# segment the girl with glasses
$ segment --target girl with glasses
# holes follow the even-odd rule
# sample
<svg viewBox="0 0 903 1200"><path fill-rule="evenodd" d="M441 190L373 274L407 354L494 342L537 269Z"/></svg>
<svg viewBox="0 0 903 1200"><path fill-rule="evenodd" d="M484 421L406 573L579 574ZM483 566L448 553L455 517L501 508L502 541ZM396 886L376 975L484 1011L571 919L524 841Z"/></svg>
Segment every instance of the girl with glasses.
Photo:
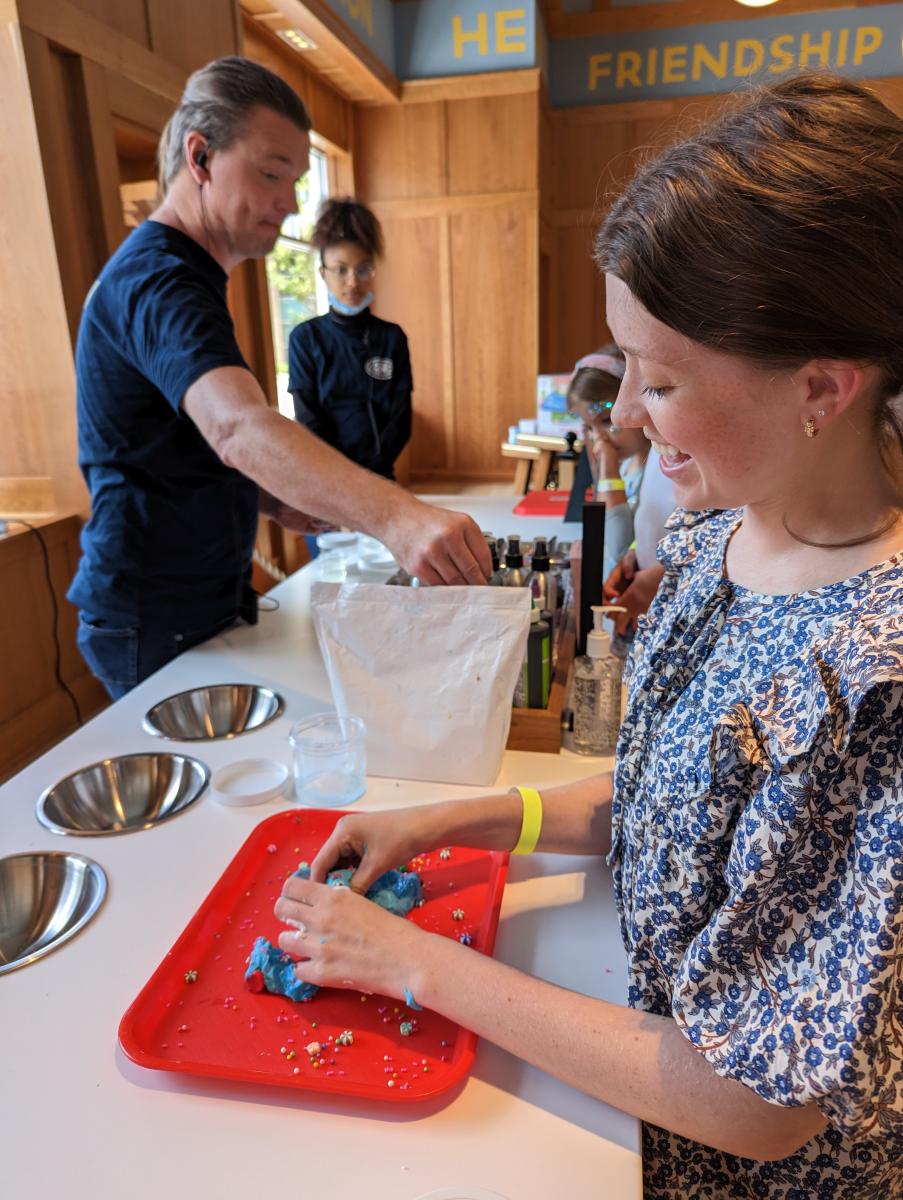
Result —
<svg viewBox="0 0 903 1200"><path fill-rule="evenodd" d="M313 231L312 243L320 255L320 272L328 287L329 312L295 327L289 339L289 389L293 396L297 420L353 461L379 475L393 480L395 462L411 436L413 386L407 339L399 326L376 317L371 310L376 263L383 253L383 235L377 218L369 209L349 197L325 200Z"/></svg>

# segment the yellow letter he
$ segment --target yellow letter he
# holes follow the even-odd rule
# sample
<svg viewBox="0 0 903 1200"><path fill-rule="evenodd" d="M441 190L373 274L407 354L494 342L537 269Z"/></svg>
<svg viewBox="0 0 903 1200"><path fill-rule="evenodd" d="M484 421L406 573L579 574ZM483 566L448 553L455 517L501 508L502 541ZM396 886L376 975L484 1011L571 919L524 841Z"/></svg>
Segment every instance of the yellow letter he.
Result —
<svg viewBox="0 0 903 1200"><path fill-rule="evenodd" d="M495 27L496 53L517 53L526 51L526 24L512 24L516 21L524 21L527 13L523 8L512 10L501 10L496 13Z"/></svg>
<svg viewBox="0 0 903 1200"><path fill-rule="evenodd" d="M476 31L464 31L461 17L457 16L452 18L452 27L454 50L454 57L462 58L465 43L473 42L477 43L478 55L485 56L489 54L488 35L488 15L484 12L478 15Z"/></svg>

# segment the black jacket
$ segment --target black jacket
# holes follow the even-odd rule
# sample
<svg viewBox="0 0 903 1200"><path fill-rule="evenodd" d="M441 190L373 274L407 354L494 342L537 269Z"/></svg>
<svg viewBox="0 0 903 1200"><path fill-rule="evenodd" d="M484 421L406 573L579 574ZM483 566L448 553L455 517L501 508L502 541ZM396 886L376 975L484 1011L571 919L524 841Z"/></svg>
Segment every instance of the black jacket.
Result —
<svg viewBox="0 0 903 1200"><path fill-rule="evenodd" d="M386 477L394 478L394 463L410 437L412 420L412 379L407 339L399 326L374 317L368 309L355 317L345 317L333 311L303 323L292 331L289 342L289 389L294 397L296 419L359 465Z"/></svg>

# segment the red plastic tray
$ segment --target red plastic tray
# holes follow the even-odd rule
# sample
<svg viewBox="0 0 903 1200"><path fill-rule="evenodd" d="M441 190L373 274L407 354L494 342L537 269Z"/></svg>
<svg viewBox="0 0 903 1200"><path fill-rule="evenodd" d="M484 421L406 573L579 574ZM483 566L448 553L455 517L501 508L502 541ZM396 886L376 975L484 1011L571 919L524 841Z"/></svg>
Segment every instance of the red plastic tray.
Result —
<svg viewBox="0 0 903 1200"><path fill-rule="evenodd" d="M475 1055L476 1035L427 1010L412 1013L401 1001L337 989L323 989L307 1004L245 989L243 972L255 938L261 934L275 943L283 927L272 913L284 880L304 860L311 861L343 812L313 809L278 813L257 826L123 1017L119 1029L119 1042L127 1056L142 1067L399 1103L423 1100L451 1088L469 1072ZM446 861L436 851L408 863L423 878L425 904L407 917L429 931L456 938L470 933L474 952L492 953L507 870L508 854L453 847ZM354 1032L354 1045L338 1048L332 1039L348 1028ZM325 1047L315 1068L305 1048L313 1040ZM414 1019L414 1034L402 1036L400 1022ZM453 920L453 909L464 909L464 921ZM184 978L189 971L198 973L192 984Z"/></svg>
<svg viewBox="0 0 903 1200"><path fill-rule="evenodd" d="M551 490L538 490L526 493L515 505L512 511L517 515L539 517L555 516L563 520L570 500L571 491ZM591 489L587 489L587 495L591 496Z"/></svg>

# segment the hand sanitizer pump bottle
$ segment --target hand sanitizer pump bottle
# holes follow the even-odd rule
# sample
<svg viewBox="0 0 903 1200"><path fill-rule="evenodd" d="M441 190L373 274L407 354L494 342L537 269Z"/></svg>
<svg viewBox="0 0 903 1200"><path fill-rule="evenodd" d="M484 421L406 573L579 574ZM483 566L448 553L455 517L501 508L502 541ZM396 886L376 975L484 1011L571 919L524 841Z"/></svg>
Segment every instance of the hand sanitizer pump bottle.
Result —
<svg viewBox="0 0 903 1200"><path fill-rule="evenodd" d="M602 625L606 613L624 611L620 606L592 605L594 628L587 638L587 654L575 659L573 681L573 706L574 716L573 747L576 752L587 755L613 755L615 750L621 721L621 693L623 661L611 654L611 638Z"/></svg>

